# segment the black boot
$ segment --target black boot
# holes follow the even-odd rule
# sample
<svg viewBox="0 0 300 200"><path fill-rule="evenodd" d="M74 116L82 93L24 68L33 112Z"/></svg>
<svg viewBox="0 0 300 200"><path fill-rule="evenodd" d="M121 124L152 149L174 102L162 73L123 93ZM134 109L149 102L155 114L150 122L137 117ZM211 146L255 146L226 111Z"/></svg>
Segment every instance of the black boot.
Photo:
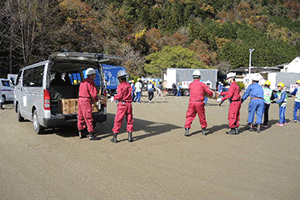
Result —
<svg viewBox="0 0 300 200"><path fill-rule="evenodd" d="M185 134L183 135L187 136L190 136L189 132L189 128L185 128Z"/></svg>
<svg viewBox="0 0 300 200"><path fill-rule="evenodd" d="M89 140L97 140L97 137L96 137L94 132L89 132Z"/></svg>
<svg viewBox="0 0 300 200"><path fill-rule="evenodd" d="M261 125L259 125L261 124L257 125L257 132L260 133L261 129Z"/></svg>
<svg viewBox="0 0 300 200"><path fill-rule="evenodd" d="M208 133L208 130L205 128L202 129L202 133L205 137Z"/></svg>
<svg viewBox="0 0 300 200"><path fill-rule="evenodd" d="M238 127L233 128L235 129L235 134L238 135L239 134L238 129Z"/></svg>
<svg viewBox="0 0 300 200"><path fill-rule="evenodd" d="M254 128L254 126L251 122L249 125L249 130L252 132Z"/></svg>
<svg viewBox="0 0 300 200"><path fill-rule="evenodd" d="M113 139L112 137L111 142L116 143L117 143L117 133L113 133Z"/></svg>
<svg viewBox="0 0 300 200"><path fill-rule="evenodd" d="M83 130L79 130L79 139L82 139L86 137L86 136Z"/></svg>
<svg viewBox="0 0 300 200"><path fill-rule="evenodd" d="M128 142L132 142L133 141L132 136L132 132L128 132Z"/></svg>
<svg viewBox="0 0 300 200"><path fill-rule="evenodd" d="M4 110L3 105L3 103L0 103L0 107L3 111Z"/></svg>
<svg viewBox="0 0 300 200"><path fill-rule="evenodd" d="M236 128L231 128L231 130L225 133L231 135L235 135L236 134L235 129Z"/></svg>

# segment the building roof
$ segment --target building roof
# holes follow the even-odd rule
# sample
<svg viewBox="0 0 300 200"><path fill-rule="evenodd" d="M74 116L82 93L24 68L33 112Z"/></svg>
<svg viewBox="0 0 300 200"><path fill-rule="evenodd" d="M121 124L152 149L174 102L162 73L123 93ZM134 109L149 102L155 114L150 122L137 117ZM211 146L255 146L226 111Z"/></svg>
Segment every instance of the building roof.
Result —
<svg viewBox="0 0 300 200"><path fill-rule="evenodd" d="M280 68L275 66L276 67L251 67L251 72L254 73L270 72L279 72L280 70ZM230 72L243 73L247 73L249 72L249 68L245 67L243 67L239 68L230 70Z"/></svg>

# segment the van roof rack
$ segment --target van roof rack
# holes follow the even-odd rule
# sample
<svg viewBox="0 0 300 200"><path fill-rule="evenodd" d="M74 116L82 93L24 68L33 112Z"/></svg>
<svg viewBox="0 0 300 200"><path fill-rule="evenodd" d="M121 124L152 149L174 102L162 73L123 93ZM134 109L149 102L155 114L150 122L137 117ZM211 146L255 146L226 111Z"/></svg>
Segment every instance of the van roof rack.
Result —
<svg viewBox="0 0 300 200"><path fill-rule="evenodd" d="M51 54L49 57L50 60L64 60L68 59L75 60L88 60L90 61L103 63L108 62L112 60L119 61L123 61L123 58L115 56L99 53L78 52L77 52L58 52Z"/></svg>

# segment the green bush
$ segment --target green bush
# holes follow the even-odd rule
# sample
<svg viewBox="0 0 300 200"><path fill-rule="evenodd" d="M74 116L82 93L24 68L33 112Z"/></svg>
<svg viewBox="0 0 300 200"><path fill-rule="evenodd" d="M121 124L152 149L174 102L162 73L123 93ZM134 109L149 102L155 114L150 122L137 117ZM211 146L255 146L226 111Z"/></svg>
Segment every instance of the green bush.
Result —
<svg viewBox="0 0 300 200"><path fill-rule="evenodd" d="M237 83L239 87L239 91L241 91L245 88L245 84L242 82L235 82Z"/></svg>

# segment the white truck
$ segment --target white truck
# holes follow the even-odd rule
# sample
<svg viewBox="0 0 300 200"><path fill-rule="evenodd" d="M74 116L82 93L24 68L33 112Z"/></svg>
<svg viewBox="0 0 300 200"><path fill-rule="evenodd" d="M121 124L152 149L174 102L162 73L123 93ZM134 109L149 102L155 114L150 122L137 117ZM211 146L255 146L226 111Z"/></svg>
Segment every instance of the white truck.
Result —
<svg viewBox="0 0 300 200"><path fill-rule="evenodd" d="M284 83L286 90L288 93L292 92L295 87L295 85L296 81L300 79L300 73L294 73L288 72L290 73L280 72L275 72L273 73L269 73L268 75L268 79L271 83L271 86L270 86L272 90L276 90L277 88L277 84L281 82Z"/></svg>
<svg viewBox="0 0 300 200"><path fill-rule="evenodd" d="M177 87L180 82L181 84L182 95L189 95L188 85L193 81L193 73L196 69L177 68L168 68L164 71L163 84L164 88L166 89L168 94L172 94L172 87L173 83L175 83ZM208 85L209 85L210 89L216 90L218 77L218 70L216 69L198 69L196 70L200 70L201 74L201 81L202 81Z"/></svg>

